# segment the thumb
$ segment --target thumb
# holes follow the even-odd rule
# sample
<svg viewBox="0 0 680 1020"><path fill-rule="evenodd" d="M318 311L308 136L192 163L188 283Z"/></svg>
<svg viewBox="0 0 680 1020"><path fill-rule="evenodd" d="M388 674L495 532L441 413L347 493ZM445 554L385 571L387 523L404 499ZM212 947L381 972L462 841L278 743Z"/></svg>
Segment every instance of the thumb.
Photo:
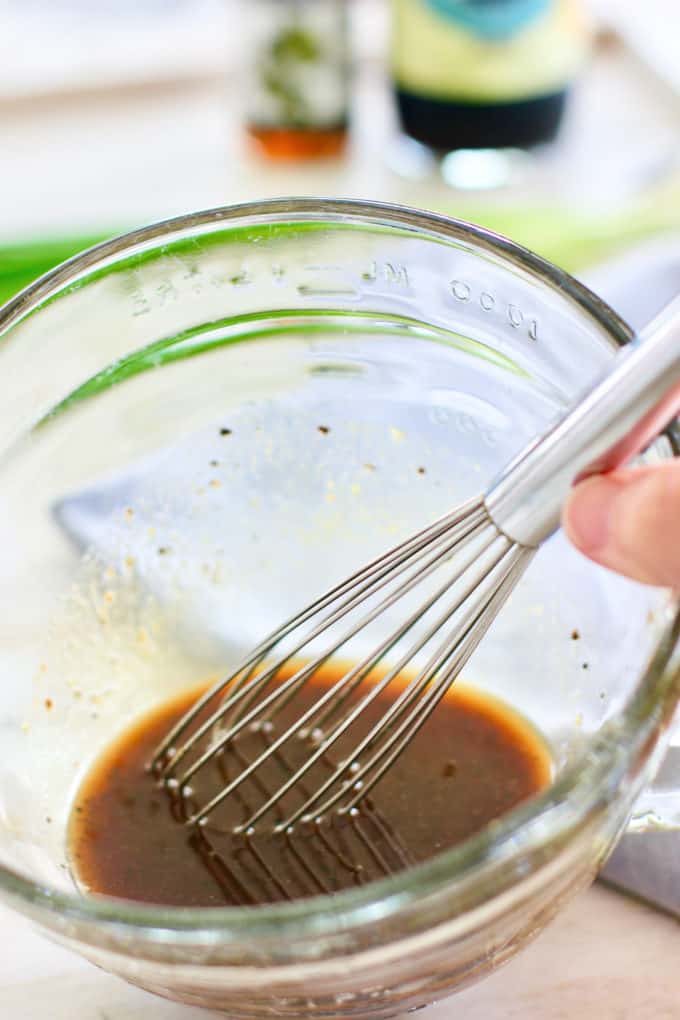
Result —
<svg viewBox="0 0 680 1020"><path fill-rule="evenodd" d="M585 480L573 489L563 510L563 524L568 537L579 550L595 561L617 572L648 584L680 588L680 460L659 465L619 471Z"/></svg>

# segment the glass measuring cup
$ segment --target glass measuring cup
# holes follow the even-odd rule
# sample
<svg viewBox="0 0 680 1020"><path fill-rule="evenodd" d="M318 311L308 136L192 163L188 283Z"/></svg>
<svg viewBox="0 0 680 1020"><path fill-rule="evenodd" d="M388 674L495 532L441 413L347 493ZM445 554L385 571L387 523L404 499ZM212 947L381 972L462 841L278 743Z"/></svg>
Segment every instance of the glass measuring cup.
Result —
<svg viewBox="0 0 680 1020"><path fill-rule="evenodd" d="M70 799L87 766L118 730L151 704L226 667L272 625L363 561L487 484L512 455L572 402L630 334L614 313L569 277L502 238L455 221L407 210L359 203L284 200L184 217L109 242L61 267L6 306L0 316L0 526L4 537L0 770L0 894L52 936L105 967L152 991L242 1016L385 1016L432 1001L500 964L537 932L572 894L592 879L656 766L678 694L677 605L665 594L615 577L586 562L558 535L546 545L466 671L467 681L502 697L537 725L553 747L556 775L551 788L466 843L392 879L334 897L258 909L170 910L81 896L73 886L65 838ZM636 807L636 825L677 814L678 797L667 788ZM650 456L670 456L674 437L659 440Z"/></svg>

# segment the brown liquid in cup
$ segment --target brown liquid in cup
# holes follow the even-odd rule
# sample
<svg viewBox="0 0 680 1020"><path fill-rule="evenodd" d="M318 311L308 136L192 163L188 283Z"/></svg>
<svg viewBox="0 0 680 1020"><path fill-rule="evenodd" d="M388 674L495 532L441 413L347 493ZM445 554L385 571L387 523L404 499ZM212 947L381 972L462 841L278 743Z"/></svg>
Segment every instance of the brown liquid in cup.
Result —
<svg viewBox="0 0 680 1020"><path fill-rule="evenodd" d="M220 757L194 778L189 804L163 790L145 768L161 738L202 692L192 691L161 705L118 737L97 761L78 791L71 818L69 840L72 869L80 886L93 893L163 905L202 907L259 904L333 893L395 873L458 844L547 786L551 776L551 758L539 734L509 707L464 685L454 685L405 751L351 817L330 813L320 824L298 823L291 833L272 833L274 817L259 824L255 836L234 835L232 830L310 754L309 744L294 743L217 809L201 827L182 824L195 805L205 803L263 749L263 735L251 732L239 737L234 751ZM275 733L297 716L348 668L345 664L328 664L283 712ZM366 727L384 713L400 690L397 684L393 692L381 694L367 712ZM305 781L307 794L328 776L329 762L321 763ZM284 801L289 811L300 803L298 789ZM344 760L342 747L333 750L334 763Z"/></svg>

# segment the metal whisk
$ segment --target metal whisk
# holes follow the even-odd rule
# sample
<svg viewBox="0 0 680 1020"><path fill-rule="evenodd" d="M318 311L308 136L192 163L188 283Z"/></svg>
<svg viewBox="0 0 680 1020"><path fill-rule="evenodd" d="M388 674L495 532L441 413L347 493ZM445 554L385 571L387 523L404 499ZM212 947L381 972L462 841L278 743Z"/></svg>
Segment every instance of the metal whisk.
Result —
<svg viewBox="0 0 680 1020"><path fill-rule="evenodd" d="M166 736L149 766L168 788L191 802L188 824L213 824L216 810L231 798L242 796L241 821L231 831L246 836L262 830L289 833L299 821L318 821L332 811L351 816L417 733L473 653L526 568L537 547L558 527L561 505L574 479L620 466L646 446L680 410L680 299L676 299L651 323L636 342L616 354L612 368L555 427L520 453L486 493L460 506L356 572L269 635L238 667L212 687ZM342 655L342 650L396 605L406 605L403 621L301 711L295 711L296 697L328 661ZM222 773L222 783L203 803L196 803L195 782L207 765L232 752L238 766ZM394 683L396 696L376 718L376 699ZM431 581L414 611L409 604L427 579ZM376 667L396 651L396 660L376 676ZM248 757L238 749L246 734L251 749ZM260 742L254 755L251 746L254 733ZM214 698L218 707L204 718Z"/></svg>

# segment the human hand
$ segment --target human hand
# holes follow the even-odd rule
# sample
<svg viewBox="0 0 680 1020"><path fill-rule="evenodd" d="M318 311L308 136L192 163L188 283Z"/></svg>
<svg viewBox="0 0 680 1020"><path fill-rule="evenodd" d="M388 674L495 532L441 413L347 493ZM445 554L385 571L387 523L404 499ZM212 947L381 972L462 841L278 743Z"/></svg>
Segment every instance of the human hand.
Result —
<svg viewBox="0 0 680 1020"><path fill-rule="evenodd" d="M615 471L607 475L588 478L574 487L563 510L563 526L572 543L589 558L617 572L648 584L671 587L680 590L680 459L662 464Z"/></svg>

